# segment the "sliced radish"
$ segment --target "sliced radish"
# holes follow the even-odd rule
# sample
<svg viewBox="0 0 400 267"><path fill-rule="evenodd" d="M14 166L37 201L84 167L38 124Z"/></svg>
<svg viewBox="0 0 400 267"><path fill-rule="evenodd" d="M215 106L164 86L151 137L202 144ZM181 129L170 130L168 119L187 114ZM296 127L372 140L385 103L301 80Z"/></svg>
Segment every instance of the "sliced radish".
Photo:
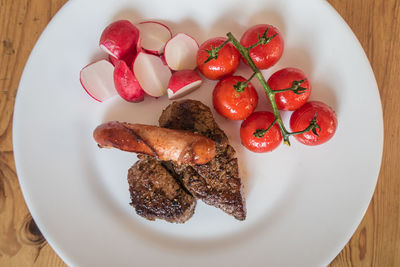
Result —
<svg viewBox="0 0 400 267"><path fill-rule="evenodd" d="M153 21L145 21L136 25L139 29L141 42L140 43L142 48L147 51L154 54L162 54L166 43L172 36L170 29L165 25L161 23Z"/></svg>
<svg viewBox="0 0 400 267"><path fill-rule="evenodd" d="M129 102L139 102L144 100L144 92L141 87L139 83L131 70L128 66L125 61L121 60L116 63L114 71L114 81L115 87L119 95L124 99Z"/></svg>
<svg viewBox="0 0 400 267"><path fill-rule="evenodd" d="M108 60L109 58L110 64L111 62L114 67L115 67L116 64L119 60L116 58L110 55L109 54Z"/></svg>
<svg viewBox="0 0 400 267"><path fill-rule="evenodd" d="M118 59L110 55L109 56L109 61L115 66L118 61L121 60L125 61L125 63L129 66L131 66L135 57L136 57L137 53L136 49L132 49L125 55L120 59Z"/></svg>
<svg viewBox="0 0 400 267"><path fill-rule="evenodd" d="M199 88L202 82L202 80L200 76L196 71L192 70L182 70L176 72L172 75L168 85L168 98L172 100L186 95L198 88Z"/></svg>
<svg viewBox="0 0 400 267"><path fill-rule="evenodd" d="M139 52L133 64L133 71L139 83L145 92L149 95L154 97L158 97L164 95L167 90L169 80L171 76L171 72L168 66L164 65L160 57L142 52Z"/></svg>
<svg viewBox="0 0 400 267"><path fill-rule="evenodd" d="M130 51L135 49L139 36L139 31L132 23L127 20L119 20L112 23L105 28L101 36L99 43L100 46L105 52L118 59L120 59Z"/></svg>
<svg viewBox="0 0 400 267"><path fill-rule="evenodd" d="M112 64L106 60L101 60L94 63L88 65L81 70L80 75L80 81L83 87L89 95L97 101L102 102L113 96L117 94L114 84L113 76L114 68Z"/></svg>
<svg viewBox="0 0 400 267"><path fill-rule="evenodd" d="M183 70L188 69L192 70L196 68L197 64L196 59L199 46L195 39L184 33L180 33L176 35L166 43L164 50L165 59L169 67L173 70Z"/></svg>
<svg viewBox="0 0 400 267"><path fill-rule="evenodd" d="M168 66L168 65L165 59L165 55L163 54L164 55L160 55L160 59L162 60L163 64Z"/></svg>

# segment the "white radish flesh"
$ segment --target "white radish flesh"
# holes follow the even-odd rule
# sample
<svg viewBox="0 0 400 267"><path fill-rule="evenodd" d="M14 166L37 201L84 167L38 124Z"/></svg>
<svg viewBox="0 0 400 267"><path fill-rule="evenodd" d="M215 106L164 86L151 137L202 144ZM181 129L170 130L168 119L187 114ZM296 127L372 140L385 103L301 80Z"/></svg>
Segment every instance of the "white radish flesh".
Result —
<svg viewBox="0 0 400 267"><path fill-rule="evenodd" d="M186 95L199 88L202 83L202 80L200 76L196 71L192 70L181 70L183 71L178 71L176 72L172 75L168 85L168 98L172 100Z"/></svg>
<svg viewBox="0 0 400 267"><path fill-rule="evenodd" d="M191 70L195 69L197 65L196 58L199 46L197 42L193 38L188 35L183 33L179 33L167 42L164 49L164 53L165 59L169 67L173 70L184 70L188 69Z"/></svg>
<svg viewBox="0 0 400 267"><path fill-rule="evenodd" d="M160 57L142 52L139 52L134 62L133 67L133 71L136 78L143 89L149 96L157 97L161 96L165 94L167 90L169 80L171 76L171 72L169 68L161 61Z"/></svg>
<svg viewBox="0 0 400 267"><path fill-rule="evenodd" d="M97 101L102 102L113 96L117 94L114 84L113 76L114 68L112 64L106 60L101 60L91 64L83 68L80 73L80 81L83 87L89 95Z"/></svg>
<svg viewBox="0 0 400 267"><path fill-rule="evenodd" d="M153 21L145 21L136 25L139 29L140 33L140 44L143 49L151 53L159 55L163 53L164 47L166 43L172 36L170 29L165 25L161 23Z"/></svg>

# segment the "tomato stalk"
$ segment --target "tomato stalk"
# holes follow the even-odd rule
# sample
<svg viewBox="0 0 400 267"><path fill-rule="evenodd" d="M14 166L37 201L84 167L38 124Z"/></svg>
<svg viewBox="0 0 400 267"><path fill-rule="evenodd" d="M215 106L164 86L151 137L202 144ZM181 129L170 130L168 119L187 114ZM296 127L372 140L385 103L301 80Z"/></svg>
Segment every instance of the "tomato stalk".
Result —
<svg viewBox="0 0 400 267"><path fill-rule="evenodd" d="M273 90L273 92L274 94L289 91L291 91L296 94L302 94L308 89L300 86L300 85L308 79L302 79L304 80L299 80L293 81L292 86L290 88L278 90Z"/></svg>
<svg viewBox="0 0 400 267"><path fill-rule="evenodd" d="M247 46L247 50L249 50L259 45L264 45L269 43L277 34L277 33L269 37L267 37L267 35L269 28L268 28L264 31L263 35L259 36L258 37L258 42L248 47Z"/></svg>
<svg viewBox="0 0 400 267"><path fill-rule="evenodd" d="M248 79L244 82L240 82L240 81L235 85L233 85L233 86L235 90L236 91L240 93L244 91L244 90L247 86L249 82L253 79L256 74L255 72L254 72L249 79Z"/></svg>
<svg viewBox="0 0 400 267"><path fill-rule="evenodd" d="M317 113L316 112L313 118L310 123L304 130L296 132L291 132L287 134L291 135L295 135L305 133L311 130L316 136L319 136L317 129L321 130L320 126L316 123L317 115Z"/></svg>
<svg viewBox="0 0 400 267"><path fill-rule="evenodd" d="M274 91L270 88L258 67L255 64L250 57L249 53L250 49L251 49L257 45L264 44L264 42L268 43L274 36L266 38L267 29L263 35L264 36L259 37L259 40L256 44L249 47L245 47L235 38L231 32L227 33L228 39L239 52L247 62L253 71L254 73L251 78L255 75L263 87L271 104L275 118L274 122L264 131L262 130L255 134L264 136L265 132L271 128L275 123L278 123L285 144L290 146L289 136L299 134L310 131L317 135L316 129L320 128L316 122L316 115L307 127L303 131L295 132L290 132L286 129L284 125L279 111L275 99L275 93L279 91ZM300 86L303 81L294 81L298 83L293 83L292 87L297 87L294 89L289 87L288 90L300 90L301 93L302 88Z"/></svg>
<svg viewBox="0 0 400 267"><path fill-rule="evenodd" d="M269 126L267 129L256 129L256 131L252 134L256 137L259 138L263 138L266 132L270 130L277 121L277 119L275 119Z"/></svg>
<svg viewBox="0 0 400 267"><path fill-rule="evenodd" d="M210 61L214 59L214 60L217 59L219 51L231 40L227 39L226 41L219 46L217 47L212 47L210 50L206 50L209 56L205 62L202 64L205 64Z"/></svg>

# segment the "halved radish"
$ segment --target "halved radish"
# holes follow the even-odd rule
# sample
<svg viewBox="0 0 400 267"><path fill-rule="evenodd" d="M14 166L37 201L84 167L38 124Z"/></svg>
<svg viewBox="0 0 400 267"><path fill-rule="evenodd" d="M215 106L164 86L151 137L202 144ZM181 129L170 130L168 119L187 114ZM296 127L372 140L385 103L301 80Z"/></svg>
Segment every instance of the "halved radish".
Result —
<svg viewBox="0 0 400 267"><path fill-rule="evenodd" d="M172 36L170 29L165 25L159 22L151 21L145 21L136 25L139 29L140 33L140 40L141 38L140 44L143 49L151 53L156 54L162 54L164 47L166 43Z"/></svg>
<svg viewBox="0 0 400 267"><path fill-rule="evenodd" d="M168 98L172 100L186 95L198 88L199 88L202 82L202 80L200 76L196 71L192 70L182 70L176 72L172 75L168 85Z"/></svg>
<svg viewBox="0 0 400 267"><path fill-rule="evenodd" d="M164 65L160 57L142 52L139 52L133 64L133 71L136 77L144 91L149 95L154 97L158 97L163 95L167 92L168 82L171 76L171 72L168 66Z"/></svg>
<svg viewBox="0 0 400 267"><path fill-rule="evenodd" d="M116 58L110 55L109 54L108 58L110 62L115 68L116 63L120 60Z"/></svg>
<svg viewBox="0 0 400 267"><path fill-rule="evenodd" d="M160 59L162 60L163 64L168 66L168 65L165 59L165 55L163 54L164 55L160 55Z"/></svg>
<svg viewBox="0 0 400 267"><path fill-rule="evenodd" d="M101 36L99 43L100 46L105 52L118 59L120 59L130 51L135 49L139 36L139 31L132 23L127 20L119 20L112 23L105 28Z"/></svg>
<svg viewBox="0 0 400 267"><path fill-rule="evenodd" d="M125 61L125 62L128 66L132 66L133 61L137 54L137 53L136 49L131 49L133 50L129 50L127 54L126 54L120 59L118 59L110 55L109 56L109 61L115 66L118 61L121 60Z"/></svg>
<svg viewBox="0 0 400 267"><path fill-rule="evenodd" d="M106 60L101 60L94 63L88 65L81 70L80 75L80 81L83 87L89 95L97 101L102 102L113 96L117 94L114 84L113 76L114 68L112 64Z"/></svg>
<svg viewBox="0 0 400 267"><path fill-rule="evenodd" d="M144 92L141 87L134 74L128 66L125 61L121 60L116 63L113 76L114 76L114 81L115 87L119 95L124 99L129 102L139 102L144 100Z"/></svg>
<svg viewBox="0 0 400 267"><path fill-rule="evenodd" d="M196 59L199 46L195 39L188 35L183 33L179 33L176 35L166 43L164 50L165 59L169 67L173 70L183 70L188 69L192 70L196 68L197 64Z"/></svg>

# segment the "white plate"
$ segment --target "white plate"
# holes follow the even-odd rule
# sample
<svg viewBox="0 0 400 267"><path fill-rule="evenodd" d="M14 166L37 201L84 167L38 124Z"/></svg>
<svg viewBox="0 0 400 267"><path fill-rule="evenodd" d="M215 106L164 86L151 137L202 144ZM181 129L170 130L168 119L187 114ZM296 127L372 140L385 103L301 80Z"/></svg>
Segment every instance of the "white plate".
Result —
<svg viewBox="0 0 400 267"><path fill-rule="evenodd" d="M249 263L253 266L322 266L328 264L340 251L352 235L365 212L374 190L380 166L383 138L382 110L376 83L368 61L360 45L346 24L326 1L269 0L247 0L159 1L155 0L103 1L69 1L49 24L37 43L27 63L19 88L15 108L13 136L16 165L22 190L31 213L47 240L67 264L83 266L244 266ZM90 98L81 87L78 79L80 69L96 58L104 57L97 46L102 29L110 22L122 18L137 20L141 18L151 18L164 21L176 32L183 31L192 35L200 42L215 36L223 36L230 30L239 38L246 28L257 23L269 23L278 27L284 36L286 48L283 57L277 65L263 73L267 77L279 68L290 66L301 68L308 74L313 86L312 98L326 102L336 110L339 122L337 132L332 141L317 147L305 147L292 140L292 148L282 146L270 154L252 154L241 147L238 134L239 123L228 122L215 115L219 124L228 134L239 155L241 172L245 180L248 212L247 221L239 222L212 207L199 203L193 218L183 225L168 224L162 221L150 222L139 217L129 205L128 185L126 179L127 169L137 160L135 155L115 150L99 150L92 139L92 131L101 121L114 120L155 124L163 108L171 102L164 97L157 100L148 98L140 104L129 104L116 97L106 103L99 103ZM211 107L211 92L215 82L206 81L203 87L187 97L201 100ZM268 108L258 82L254 82L259 90L260 100L258 110ZM243 65L238 73L249 75L248 69ZM286 122L289 114L283 114Z"/></svg>

